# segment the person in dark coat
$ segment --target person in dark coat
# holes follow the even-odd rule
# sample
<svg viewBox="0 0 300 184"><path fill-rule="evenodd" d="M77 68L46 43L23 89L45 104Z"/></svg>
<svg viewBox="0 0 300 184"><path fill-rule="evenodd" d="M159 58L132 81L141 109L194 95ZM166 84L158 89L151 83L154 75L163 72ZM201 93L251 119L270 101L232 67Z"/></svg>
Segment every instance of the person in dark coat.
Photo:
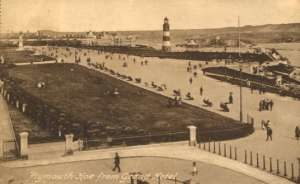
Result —
<svg viewBox="0 0 300 184"><path fill-rule="evenodd" d="M298 141L299 140L300 134L300 128L297 126L296 125L295 132L295 137Z"/></svg>
<svg viewBox="0 0 300 184"><path fill-rule="evenodd" d="M274 103L273 100L270 100L269 104L270 108L269 107L270 111L272 111Z"/></svg>
<svg viewBox="0 0 300 184"><path fill-rule="evenodd" d="M269 127L267 127L267 137L266 141L268 141L270 139L272 142L272 129Z"/></svg>
<svg viewBox="0 0 300 184"><path fill-rule="evenodd" d="M229 101L228 102L229 104L233 104L233 96L232 92L230 92L229 97Z"/></svg>
<svg viewBox="0 0 300 184"><path fill-rule="evenodd" d="M204 95L203 94L203 87L201 85L200 90L200 96Z"/></svg>
<svg viewBox="0 0 300 184"><path fill-rule="evenodd" d="M117 152L115 153L114 162L114 166L113 170L114 172L117 168L119 173L120 171L121 173L120 162L120 158Z"/></svg>

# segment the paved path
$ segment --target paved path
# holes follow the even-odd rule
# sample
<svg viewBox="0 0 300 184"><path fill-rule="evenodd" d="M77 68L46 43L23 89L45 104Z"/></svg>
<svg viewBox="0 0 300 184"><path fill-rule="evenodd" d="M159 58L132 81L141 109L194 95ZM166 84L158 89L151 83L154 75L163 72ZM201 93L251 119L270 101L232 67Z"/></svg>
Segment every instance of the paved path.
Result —
<svg viewBox="0 0 300 184"><path fill-rule="evenodd" d="M79 161L83 161L103 159L109 159L113 158L115 152L119 153L121 157L158 157L173 158L193 161L197 161L205 163L211 164L232 170L246 175L257 179L263 182L273 184L287 184L294 183L285 179L250 166L237 161L232 160L207 152L201 150L195 147L191 147L187 146L187 142L179 142L181 143L162 144L139 146L117 148L89 151L76 152L71 156L67 156L56 158L40 160L15 161L2 163L1 166L6 167L28 167L45 165L63 163Z"/></svg>
<svg viewBox="0 0 300 184"><path fill-rule="evenodd" d="M175 183L179 184L183 181L191 180L197 184L201 184L205 181L205 184L218 184L226 182L232 184L266 184L255 178L221 167L196 161L199 174L193 176L191 172L192 162L187 160L166 158L162 157L132 157L130 158L121 158L121 166L122 172L120 173L112 171L113 165L112 159L105 159L89 161L81 161L62 164L21 168L4 168L0 166L0 183L4 183L6 184L13 180L12 184L31 184L36 183L43 184L83 184L130 184L130 173L141 173L148 184L159 184L158 180L158 175L160 175L160 184L175 184L174 179L176 176L177 182ZM71 176L63 180L62 176ZM165 178L170 176L169 180ZM9 175L14 172L13 176ZM50 178L49 176L54 176Z"/></svg>

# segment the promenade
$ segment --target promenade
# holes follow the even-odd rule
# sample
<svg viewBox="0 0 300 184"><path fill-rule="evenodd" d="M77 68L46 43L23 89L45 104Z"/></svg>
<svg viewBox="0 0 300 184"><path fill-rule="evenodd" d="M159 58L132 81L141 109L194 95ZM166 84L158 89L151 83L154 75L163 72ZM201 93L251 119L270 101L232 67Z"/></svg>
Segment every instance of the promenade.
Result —
<svg viewBox="0 0 300 184"><path fill-rule="evenodd" d="M156 144L143 146L121 147L116 148L106 149L91 151L76 151L74 155L68 156L63 156L63 151L61 152L61 156L58 157L53 154L49 154L47 159L31 159L29 154L29 160L20 161L22 160L7 162L0 164L1 167L9 169L18 168L38 168L42 166L48 166L54 164L58 164L75 163L79 161L89 161L107 159L112 159L117 151L122 158L153 157L164 158L177 159L191 161L195 161L206 164L209 164L220 167L225 168L244 175L248 177L255 178L258 182L256 183L285 184L294 183L285 179L250 166L237 161L230 160L230 159L200 150L196 147L192 147L188 146L187 142L178 142L176 143L172 143ZM50 175L53 171L49 171Z"/></svg>

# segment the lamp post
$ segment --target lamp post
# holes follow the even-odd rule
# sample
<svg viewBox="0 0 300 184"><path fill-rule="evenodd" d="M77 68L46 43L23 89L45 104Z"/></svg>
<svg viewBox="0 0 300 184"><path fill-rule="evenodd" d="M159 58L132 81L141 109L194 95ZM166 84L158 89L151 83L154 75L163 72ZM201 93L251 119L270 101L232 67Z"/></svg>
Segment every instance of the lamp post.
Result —
<svg viewBox="0 0 300 184"><path fill-rule="evenodd" d="M296 158L298 159L298 172L297 183L299 184L300 182L300 157Z"/></svg>
<svg viewBox="0 0 300 184"><path fill-rule="evenodd" d="M240 19L238 15L238 55L239 61L240 65L239 63L240 80L240 121L242 124L243 120L243 112L242 97L242 62L240 52Z"/></svg>
<svg viewBox="0 0 300 184"><path fill-rule="evenodd" d="M241 77L242 73L242 66L241 62L239 67L240 75L240 121L242 124L243 120L243 108L242 101L243 103L242 99L243 95L242 97L242 75Z"/></svg>

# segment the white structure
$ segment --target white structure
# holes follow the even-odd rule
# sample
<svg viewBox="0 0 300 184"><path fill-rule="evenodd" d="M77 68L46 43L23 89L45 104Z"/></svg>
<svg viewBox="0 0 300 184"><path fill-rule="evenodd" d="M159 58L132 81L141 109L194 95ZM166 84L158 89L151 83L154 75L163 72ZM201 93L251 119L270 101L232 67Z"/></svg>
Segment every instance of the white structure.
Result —
<svg viewBox="0 0 300 184"><path fill-rule="evenodd" d="M94 45L97 40L97 36L93 34L95 33L91 32L93 31L89 31L86 36L86 38L82 40L83 42L83 44L91 46Z"/></svg>
<svg viewBox="0 0 300 184"><path fill-rule="evenodd" d="M23 39L23 35L22 32L19 36L18 43L18 47L17 51L23 51L24 50Z"/></svg>
<svg viewBox="0 0 300 184"><path fill-rule="evenodd" d="M65 154L73 154L73 139L74 135L72 134L66 134L65 137L65 147L66 151L65 149Z"/></svg>
<svg viewBox="0 0 300 184"><path fill-rule="evenodd" d="M189 130L189 145L192 146L196 146L197 144L197 135L196 137L197 133L197 127L192 125L187 127Z"/></svg>
<svg viewBox="0 0 300 184"><path fill-rule="evenodd" d="M19 134L20 136L20 154L21 158L26 159L28 159L28 134L27 132L23 132Z"/></svg>

